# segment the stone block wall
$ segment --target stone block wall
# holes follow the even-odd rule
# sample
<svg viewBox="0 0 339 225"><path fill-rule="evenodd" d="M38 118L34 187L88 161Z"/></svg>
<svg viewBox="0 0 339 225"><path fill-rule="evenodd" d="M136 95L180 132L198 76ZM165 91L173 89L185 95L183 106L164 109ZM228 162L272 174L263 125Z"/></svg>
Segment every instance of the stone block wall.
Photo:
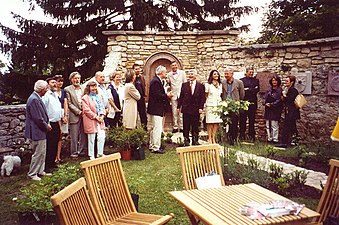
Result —
<svg viewBox="0 0 339 225"><path fill-rule="evenodd" d="M181 63L184 69L196 68L198 72L198 79L205 82L211 69L216 69L223 74L224 68L229 67L237 71L245 71L246 67L251 66L255 67L255 73L264 72L276 73L281 76L283 83L286 76L290 74L307 72L312 74L311 94L306 96L308 103L301 112L301 119L298 123L298 127L301 137L306 141L316 142L321 141L329 142L330 133L334 126L339 112L339 97L334 95L328 95L328 79L330 71L339 72L339 37L275 44L258 44L242 46L238 43L237 31L218 31L178 32L148 32L126 31L105 31L104 34L108 36L108 52L113 52L121 56L118 69L124 71L131 68L135 61L146 62L151 55L161 52L167 52L174 55ZM263 108L260 101L258 110L256 128L259 139L265 140L266 136L263 115ZM262 92L259 97L261 102Z"/></svg>
<svg viewBox="0 0 339 225"><path fill-rule="evenodd" d="M25 118L25 114L26 104L20 105L14 105L0 106L0 153L7 152L11 150L15 150L21 148L19 147L29 148L29 142L24 138Z"/></svg>

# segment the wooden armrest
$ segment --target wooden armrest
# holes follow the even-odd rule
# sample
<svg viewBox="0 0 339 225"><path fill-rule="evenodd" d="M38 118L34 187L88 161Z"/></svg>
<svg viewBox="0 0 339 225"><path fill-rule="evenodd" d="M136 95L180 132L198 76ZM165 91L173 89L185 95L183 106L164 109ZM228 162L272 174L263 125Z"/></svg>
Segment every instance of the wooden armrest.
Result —
<svg viewBox="0 0 339 225"><path fill-rule="evenodd" d="M170 215L166 215L159 219L151 223L150 225L157 225L164 224L171 220L173 217L174 219L174 214L172 213L168 214Z"/></svg>

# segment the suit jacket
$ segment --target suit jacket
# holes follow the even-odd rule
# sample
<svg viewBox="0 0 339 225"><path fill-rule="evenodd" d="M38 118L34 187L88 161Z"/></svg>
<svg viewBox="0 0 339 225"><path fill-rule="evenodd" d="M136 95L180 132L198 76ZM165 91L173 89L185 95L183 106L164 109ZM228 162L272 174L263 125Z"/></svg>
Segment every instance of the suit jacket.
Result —
<svg viewBox="0 0 339 225"><path fill-rule="evenodd" d="M173 94L174 95L172 99L177 100L180 96L180 92L182 84L187 81L186 78L185 72L182 70L177 70L177 75L175 76L173 76L173 72L172 71L167 74L167 76L170 81L171 90Z"/></svg>
<svg viewBox="0 0 339 225"><path fill-rule="evenodd" d="M72 124L78 123L80 118L80 115L82 111L81 102L80 103L76 95L75 87L72 85L65 87L65 90L69 109L69 123ZM81 90L82 94L84 90L83 89L80 85Z"/></svg>
<svg viewBox="0 0 339 225"><path fill-rule="evenodd" d="M166 109L170 107L168 98L165 92L164 88L160 79L158 76L155 76L150 83L149 96L148 104L147 113L152 114L150 115L164 116Z"/></svg>
<svg viewBox="0 0 339 225"><path fill-rule="evenodd" d="M243 100L245 95L244 87L243 82L237 79L233 79L232 89L231 94L232 99L236 101ZM222 100L225 100L227 97L228 92L227 85L227 80L225 79L223 80L222 81Z"/></svg>
<svg viewBox="0 0 339 225"><path fill-rule="evenodd" d="M33 92L30 96L27 101L26 108L26 112L25 133L25 137L35 141L41 140L45 140L47 138L48 126L48 122L49 120L46 108L39 95L35 92Z"/></svg>
<svg viewBox="0 0 339 225"><path fill-rule="evenodd" d="M144 76L140 75L141 84L142 88L143 96L140 97L146 97L146 84ZM134 83L135 88L136 86L135 81ZM141 94L139 90L138 90L140 94Z"/></svg>
<svg viewBox="0 0 339 225"><path fill-rule="evenodd" d="M199 109L203 109L204 108L205 98L205 87L200 82L196 81L196 87L195 85L193 96L190 89L190 81L183 83L182 86L179 99L178 100L178 104L177 108L180 109L182 113L185 113L193 115L199 115Z"/></svg>
<svg viewBox="0 0 339 225"><path fill-rule="evenodd" d="M256 106L257 104L257 94L259 91L259 81L257 78L251 77L244 77L240 79L243 83L245 91L244 101L245 100L249 100L247 101L254 103Z"/></svg>

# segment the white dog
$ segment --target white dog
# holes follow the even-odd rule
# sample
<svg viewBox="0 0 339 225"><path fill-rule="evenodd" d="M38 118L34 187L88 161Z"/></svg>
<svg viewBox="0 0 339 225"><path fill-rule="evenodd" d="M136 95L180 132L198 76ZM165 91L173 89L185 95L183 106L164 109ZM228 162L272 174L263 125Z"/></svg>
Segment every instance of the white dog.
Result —
<svg viewBox="0 0 339 225"><path fill-rule="evenodd" d="M6 171L6 175L9 177L13 170L13 168L19 168L21 165L21 160L19 156L6 155L5 157L4 155L4 161L1 167L1 176L4 176Z"/></svg>

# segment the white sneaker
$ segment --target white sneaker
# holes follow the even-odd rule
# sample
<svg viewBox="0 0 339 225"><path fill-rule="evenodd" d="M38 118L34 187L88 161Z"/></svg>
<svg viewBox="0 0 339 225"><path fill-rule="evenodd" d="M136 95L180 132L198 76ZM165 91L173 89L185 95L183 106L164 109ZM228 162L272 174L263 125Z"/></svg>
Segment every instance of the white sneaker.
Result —
<svg viewBox="0 0 339 225"><path fill-rule="evenodd" d="M97 157L98 158L105 156L105 154L98 154Z"/></svg>
<svg viewBox="0 0 339 225"><path fill-rule="evenodd" d="M90 160L92 160L96 158L94 156L90 156Z"/></svg>
<svg viewBox="0 0 339 225"><path fill-rule="evenodd" d="M29 176L30 179L35 181L39 181L42 179L36 175L34 176Z"/></svg>

